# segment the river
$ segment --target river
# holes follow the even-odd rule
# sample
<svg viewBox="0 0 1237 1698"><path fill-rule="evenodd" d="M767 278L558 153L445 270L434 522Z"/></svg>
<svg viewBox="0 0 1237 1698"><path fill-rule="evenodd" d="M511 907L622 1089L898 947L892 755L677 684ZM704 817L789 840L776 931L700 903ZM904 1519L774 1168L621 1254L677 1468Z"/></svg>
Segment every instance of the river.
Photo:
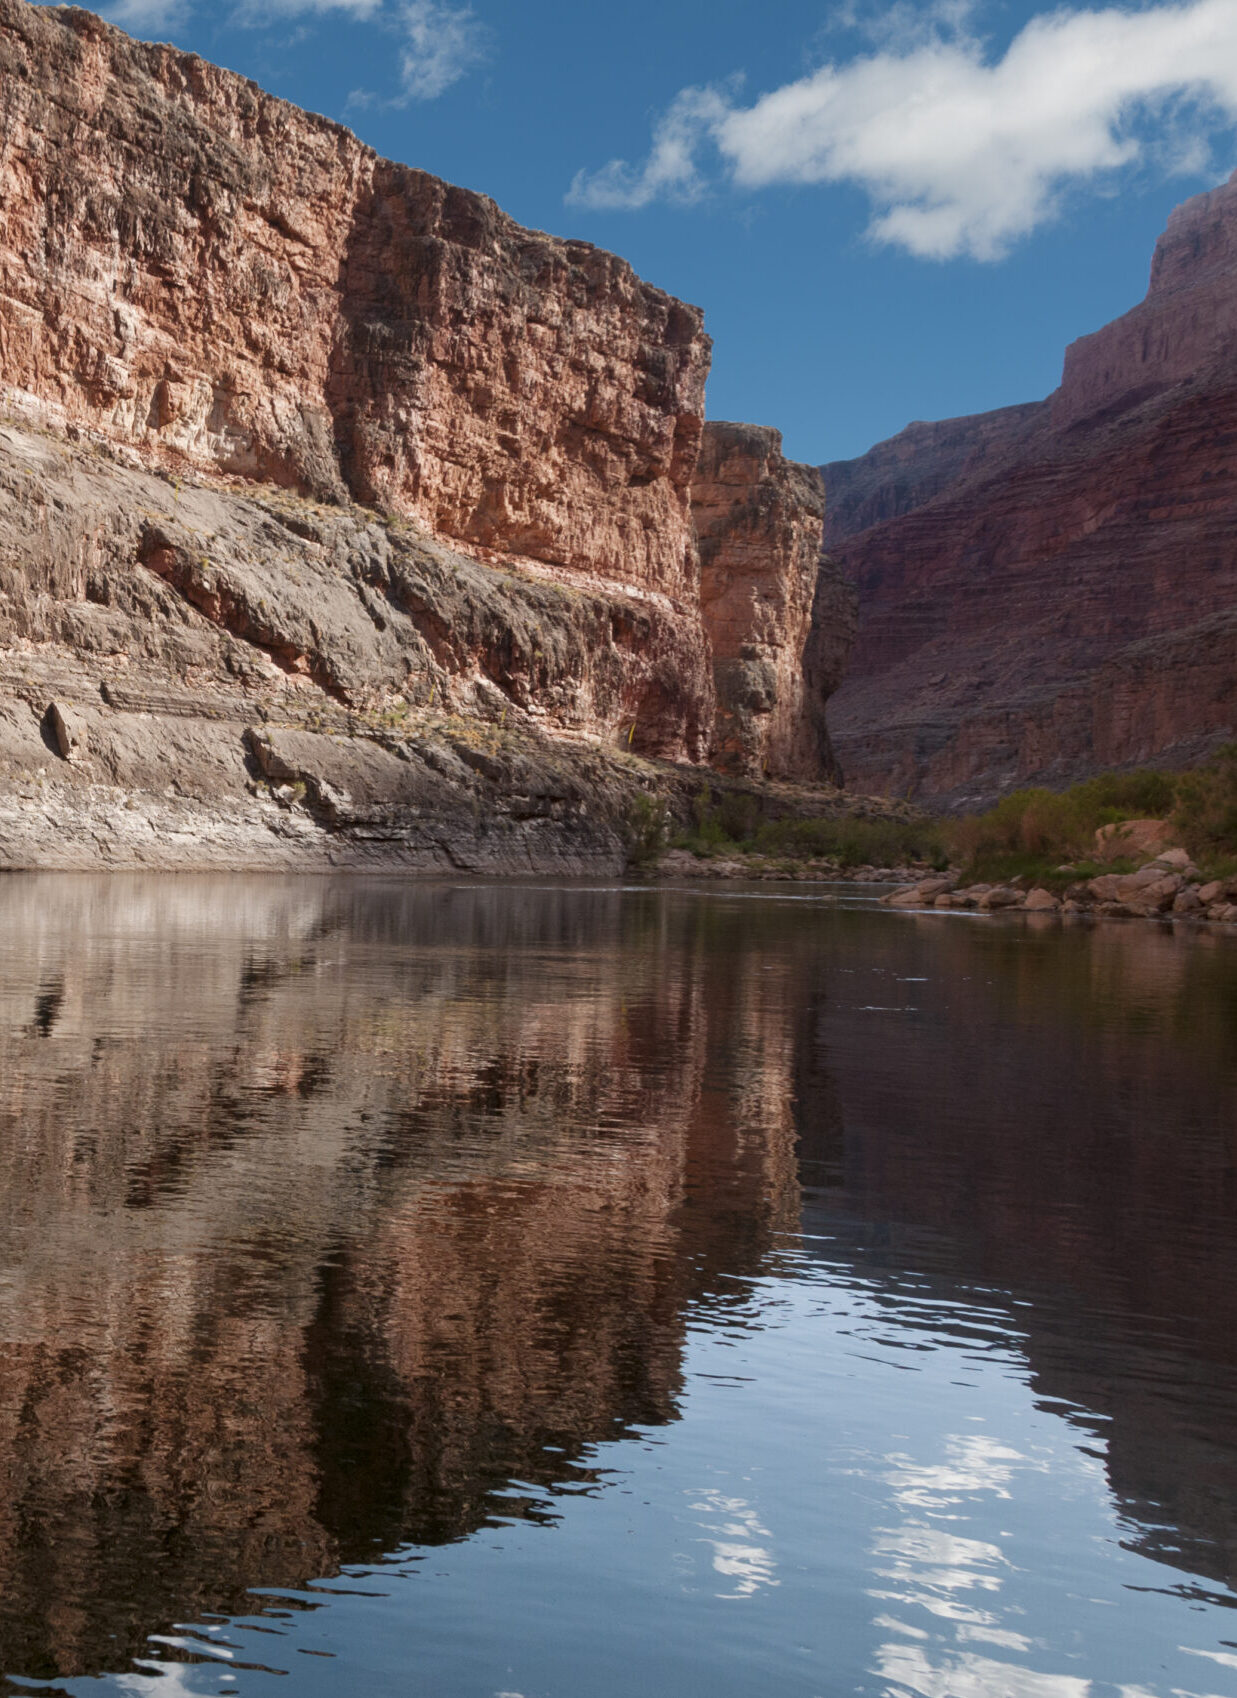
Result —
<svg viewBox="0 0 1237 1698"><path fill-rule="evenodd" d="M1237 1688L1237 939L1149 925L887 912L860 892L407 883L401 880L10 875L0 892L0 1690L94 1695L279 1694L294 1698L1223 1698Z"/></svg>

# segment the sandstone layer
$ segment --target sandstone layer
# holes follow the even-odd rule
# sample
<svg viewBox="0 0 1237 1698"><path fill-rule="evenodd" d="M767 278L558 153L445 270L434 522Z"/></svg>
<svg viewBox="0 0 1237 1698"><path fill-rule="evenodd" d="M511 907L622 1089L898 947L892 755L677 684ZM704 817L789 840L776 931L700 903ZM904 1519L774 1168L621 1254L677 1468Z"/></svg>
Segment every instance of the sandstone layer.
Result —
<svg viewBox="0 0 1237 1698"><path fill-rule="evenodd" d="M705 429L692 495L701 555L701 602L713 658L717 703L712 762L721 769L804 779L836 773L825 718L826 701L840 681L853 635L852 593L821 554L824 507L823 481L817 470L785 460L779 431L748 425L710 422Z"/></svg>
<svg viewBox="0 0 1237 1698"><path fill-rule="evenodd" d="M1045 403L907 431L855 462L823 468L831 500L825 540L859 588L860 626L851 673L831 708L834 736L849 782L947 807L979 807L1018 782L1066 784L1097 770L1151 763L1179 766L1200 758L1237 731L1237 554L1233 550L1237 479L1231 450L1237 386L1232 330L1237 321L1237 184L1235 180L1178 208L1157 248L1148 296L1127 315L1068 349L1061 388Z"/></svg>

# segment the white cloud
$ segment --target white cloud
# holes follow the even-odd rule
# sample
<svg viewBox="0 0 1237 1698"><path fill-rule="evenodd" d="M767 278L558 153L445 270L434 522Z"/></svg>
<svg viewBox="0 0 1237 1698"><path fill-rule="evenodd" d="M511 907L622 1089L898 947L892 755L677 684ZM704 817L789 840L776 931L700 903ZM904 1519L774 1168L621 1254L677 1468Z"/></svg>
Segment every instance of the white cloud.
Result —
<svg viewBox="0 0 1237 1698"><path fill-rule="evenodd" d="M639 169L617 158L595 173L578 172L567 198L569 203L603 209L639 209L660 198L683 201L699 198L707 186L696 159L704 138L719 135L733 111L723 90L708 87L683 89L655 128L651 152Z"/></svg>
<svg viewBox="0 0 1237 1698"><path fill-rule="evenodd" d="M998 61L968 29L963 7L921 31L842 64L831 63L742 107L726 89L688 89L679 96L655 129L651 153L638 169L615 160L596 173L579 173L567 198L577 206L638 208L657 198L695 198L706 186L700 157L714 149L731 183L750 190L780 184L853 183L865 190L874 206L868 234L924 258L996 258L1052 216L1067 186L1104 181L1120 168L1154 157L1161 169L1196 169L1209 158L1210 138L1237 122L1237 0L1189 0L1140 10L1058 11L1032 18Z"/></svg>
<svg viewBox="0 0 1237 1698"><path fill-rule="evenodd" d="M183 22L189 12L189 0L114 0L113 4L103 8L103 16L122 29L139 32L173 28Z"/></svg>
<svg viewBox="0 0 1237 1698"><path fill-rule="evenodd" d="M359 22L372 22L395 32L403 41L397 57L400 91L393 104L436 99L486 57L487 33L469 5L452 5L445 0L278 0L235 0L228 18L237 26L263 27L282 19L343 14ZM139 31L170 28L185 21L198 0L113 0L104 15L122 27ZM359 91L350 98L356 104L372 103L379 97Z"/></svg>
<svg viewBox="0 0 1237 1698"><path fill-rule="evenodd" d="M378 17L382 9L383 0L238 0L232 14L232 21L238 24L256 26L266 25L277 19L342 12L363 21Z"/></svg>
<svg viewBox="0 0 1237 1698"><path fill-rule="evenodd" d="M406 45L401 57L401 79L406 100L432 100L442 94L477 64L484 55L484 37L482 29L470 7L456 7L437 0L406 0L400 10L401 24L406 36Z"/></svg>

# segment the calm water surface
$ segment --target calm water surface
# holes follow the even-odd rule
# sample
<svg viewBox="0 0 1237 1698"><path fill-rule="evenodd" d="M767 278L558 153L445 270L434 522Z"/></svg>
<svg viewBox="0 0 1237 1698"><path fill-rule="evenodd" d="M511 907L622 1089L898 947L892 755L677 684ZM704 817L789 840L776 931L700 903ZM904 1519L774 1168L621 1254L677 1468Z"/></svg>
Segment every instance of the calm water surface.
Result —
<svg viewBox="0 0 1237 1698"><path fill-rule="evenodd" d="M12 1692L332 1698L1231 1698L1237 1679L1237 941L1116 923L1095 930L827 905L802 893L424 886L390 881L5 878L0 887L0 1688Z"/></svg>

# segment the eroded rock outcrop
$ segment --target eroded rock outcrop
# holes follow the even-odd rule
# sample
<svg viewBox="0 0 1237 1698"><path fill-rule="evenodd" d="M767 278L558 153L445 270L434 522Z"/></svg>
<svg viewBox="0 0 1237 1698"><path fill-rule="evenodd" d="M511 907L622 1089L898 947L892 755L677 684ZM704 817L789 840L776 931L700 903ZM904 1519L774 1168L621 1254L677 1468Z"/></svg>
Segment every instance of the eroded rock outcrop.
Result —
<svg viewBox="0 0 1237 1698"><path fill-rule="evenodd" d="M616 591L557 583L462 556L411 524L393 526L363 508L323 506L268 487L225 490L122 468L79 447L0 425L0 865L398 866L498 872L618 870L623 865L625 824L637 795L653 793L674 811L699 785L691 766L655 765L646 758L668 726L692 722L703 742L711 726L692 719L711 682L690 668L692 622ZM611 748L598 730L616 722L633 729Z"/></svg>
<svg viewBox="0 0 1237 1698"><path fill-rule="evenodd" d="M1203 757L1237 730L1233 676L1237 626L1236 473L1229 446L1237 397L1237 180L1180 206L1157 248L1148 297L1124 317L1068 349L1062 386L1045 404L911 429L855 462L823 469L832 499L825 538L860 590L860 629L850 675L831 708L834 737L850 783L946 806L981 806L1015 782L1067 783L1100 769L1151 762L1180 765Z"/></svg>
<svg viewBox="0 0 1237 1698"><path fill-rule="evenodd" d="M701 554L701 603L712 650L718 709L712 757L716 766L750 774L813 779L836 771L825 721L825 703L841 679L853 631L852 595L829 561L820 560L825 491L817 470L784 459L780 433L773 429L713 421L706 426L692 492Z"/></svg>

